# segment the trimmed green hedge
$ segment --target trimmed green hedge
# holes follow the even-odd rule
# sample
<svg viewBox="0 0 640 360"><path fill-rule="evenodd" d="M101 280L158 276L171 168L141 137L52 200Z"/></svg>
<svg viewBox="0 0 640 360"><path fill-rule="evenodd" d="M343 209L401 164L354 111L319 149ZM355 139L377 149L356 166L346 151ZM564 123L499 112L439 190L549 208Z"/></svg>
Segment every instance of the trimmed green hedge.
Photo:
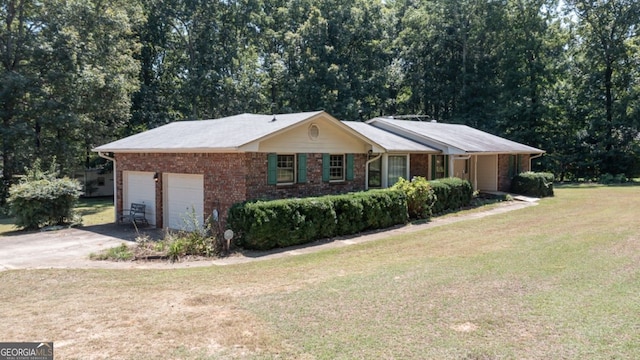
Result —
<svg viewBox="0 0 640 360"><path fill-rule="evenodd" d="M367 230L384 228L408 222L406 195L400 190L375 190L365 192L312 198L246 202L234 204L230 209L227 220L227 227L233 230L236 234L235 240L238 245L248 249L264 250L307 243L316 240L335 236L352 234Z"/></svg>
<svg viewBox="0 0 640 360"><path fill-rule="evenodd" d="M510 191L517 194L536 197L548 197L554 195L553 186L554 176L552 173L540 172L524 172L516 176L512 179Z"/></svg>
<svg viewBox="0 0 640 360"><path fill-rule="evenodd" d="M431 212L434 214L438 214L459 209L463 207L467 206L471 203L473 196L473 187L469 181L453 177L443 179L428 181L435 193L436 199Z"/></svg>

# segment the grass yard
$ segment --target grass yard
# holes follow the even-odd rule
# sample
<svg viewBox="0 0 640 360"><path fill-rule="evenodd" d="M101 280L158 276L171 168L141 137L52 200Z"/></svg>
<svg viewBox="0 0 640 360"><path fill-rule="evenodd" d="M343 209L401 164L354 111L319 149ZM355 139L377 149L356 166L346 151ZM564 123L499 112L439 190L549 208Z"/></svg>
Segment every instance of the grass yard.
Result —
<svg viewBox="0 0 640 360"><path fill-rule="evenodd" d="M101 197L99 198L81 198L76 209L80 214L83 220L83 225L93 225L109 223L114 221L114 212L113 197ZM14 218L4 218L0 217L0 237L4 234L16 231L17 229L14 225Z"/></svg>
<svg viewBox="0 0 640 360"><path fill-rule="evenodd" d="M430 359L640 359L640 186L588 187L562 187L556 190L556 197L543 200L538 206L475 220L471 220L357 245L288 258L219 267L164 270L41 270L0 272L0 300L3 324L0 334L1 341L53 341L57 359Z"/></svg>

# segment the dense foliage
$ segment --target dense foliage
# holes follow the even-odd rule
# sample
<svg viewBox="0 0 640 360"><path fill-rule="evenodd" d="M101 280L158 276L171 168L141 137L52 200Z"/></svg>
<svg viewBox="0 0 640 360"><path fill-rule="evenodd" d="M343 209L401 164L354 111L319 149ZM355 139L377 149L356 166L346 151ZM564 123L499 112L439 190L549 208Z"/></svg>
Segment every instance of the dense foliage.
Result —
<svg viewBox="0 0 640 360"><path fill-rule="evenodd" d="M554 175L550 173L526 172L519 174L512 179L511 188L511 192L524 195L536 197L548 197L554 195L553 187Z"/></svg>
<svg viewBox="0 0 640 360"><path fill-rule="evenodd" d="M307 243L316 240L341 235L354 234L365 230L386 228L394 225L406 223L408 219L406 199L404 192L397 190L377 190L350 194L312 198L246 202L234 204L229 211L226 225L236 233L235 241L238 245L246 248L263 250Z"/></svg>
<svg viewBox="0 0 640 360"><path fill-rule="evenodd" d="M449 211L457 210L470 204L473 198L473 187L469 181L456 178L445 178L443 179L428 181L434 192L436 200L432 208L432 212L435 214L440 214Z"/></svg>
<svg viewBox="0 0 640 360"><path fill-rule="evenodd" d="M534 168L558 174L560 180L597 179L604 173L634 175L640 173L640 35L640 3L636 0L597 1L587 0L509 0L497 1L451 0L418 1L400 0L177 0L167 1L145 0L0 0L0 167L2 171L1 201L16 174L38 157L47 161L55 158L64 174L78 168L98 166L100 160L89 149L111 140L177 120L212 118L244 112L262 113L304 111L323 109L342 120L364 120L379 115L420 114L446 122L463 123L549 151L547 156L534 160Z"/></svg>
<svg viewBox="0 0 640 360"><path fill-rule="evenodd" d="M26 229L37 229L45 225L56 225L70 222L74 216L74 208L81 193L81 187L78 181L64 177L62 178L57 177L58 173L53 166L49 171L42 171L38 161L21 181L10 188L8 201L11 212L15 217L16 226Z"/></svg>
<svg viewBox="0 0 640 360"><path fill-rule="evenodd" d="M402 178L391 188L401 190L405 193L407 200L407 204L409 217L415 219L425 219L431 216L433 207L436 201L437 201L435 193L429 182L423 177L414 177L409 181Z"/></svg>

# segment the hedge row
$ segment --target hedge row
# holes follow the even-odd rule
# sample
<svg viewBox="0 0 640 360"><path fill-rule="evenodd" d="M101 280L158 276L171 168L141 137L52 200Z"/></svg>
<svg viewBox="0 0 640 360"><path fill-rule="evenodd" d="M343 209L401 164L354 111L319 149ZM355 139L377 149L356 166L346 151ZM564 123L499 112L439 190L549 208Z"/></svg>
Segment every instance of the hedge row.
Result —
<svg viewBox="0 0 640 360"><path fill-rule="evenodd" d="M459 209L463 207L467 206L471 203L473 196L473 187L469 181L451 177L443 179L428 181L435 193L436 199L431 212L434 214L438 214Z"/></svg>
<svg viewBox="0 0 640 360"><path fill-rule="evenodd" d="M538 197L546 197L554 195L553 186L554 176L552 173L538 172L525 172L513 177L511 184L511 192L522 195Z"/></svg>
<svg viewBox="0 0 640 360"><path fill-rule="evenodd" d="M307 243L319 239L342 235L353 234L367 230L386 228L394 225L406 223L408 219L406 197L403 191L386 189L358 193L311 198L274 200L237 203L230 208L227 220L227 227L232 229L236 234L235 240L238 245L248 249L264 250Z"/></svg>

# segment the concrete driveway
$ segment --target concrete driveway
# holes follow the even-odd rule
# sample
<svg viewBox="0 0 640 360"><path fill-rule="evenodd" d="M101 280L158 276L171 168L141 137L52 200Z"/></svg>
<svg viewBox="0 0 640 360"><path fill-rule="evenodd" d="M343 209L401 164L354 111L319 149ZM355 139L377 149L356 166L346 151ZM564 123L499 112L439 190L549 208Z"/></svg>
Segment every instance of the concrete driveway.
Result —
<svg viewBox="0 0 640 360"><path fill-rule="evenodd" d="M71 268L123 268L125 263L89 260L89 255L117 246L123 243L135 243L136 234L135 229L129 225L104 224L100 225L51 231L24 233L17 232L6 236L0 236L0 271L15 269ZM161 230L154 229L140 231L155 238L161 235Z"/></svg>

